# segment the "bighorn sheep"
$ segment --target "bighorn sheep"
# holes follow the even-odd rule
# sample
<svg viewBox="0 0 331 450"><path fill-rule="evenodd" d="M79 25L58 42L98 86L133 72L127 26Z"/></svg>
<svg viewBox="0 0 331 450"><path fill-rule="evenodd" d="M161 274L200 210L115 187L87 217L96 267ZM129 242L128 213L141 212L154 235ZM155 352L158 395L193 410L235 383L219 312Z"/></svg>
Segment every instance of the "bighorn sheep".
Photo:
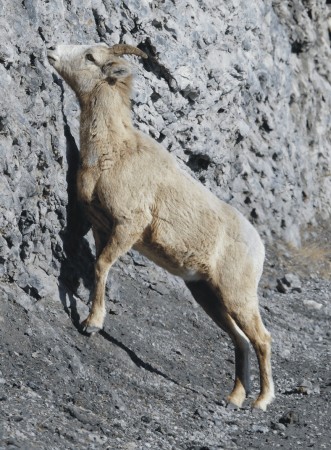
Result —
<svg viewBox="0 0 331 450"><path fill-rule="evenodd" d="M102 328L105 316L105 285L109 269L121 255L133 248L173 274L182 277L195 299L215 322L230 335L235 347L235 384L228 401L240 407L249 391L249 341L253 345L258 359L260 374L260 394L252 406L265 410L275 395L271 372L271 337L261 321L258 305L257 287L263 269L264 247L256 230L237 210L218 199L202 185L178 167L174 158L159 144L133 127L131 119L130 95L132 78L130 64L118 56L132 54L145 58L145 53L135 47L119 44L112 47L98 44L93 46L73 45L58 45L48 51L49 62L76 93L81 107L80 142L81 166L78 178L78 189L81 201L86 205L90 218L96 245L95 290L90 313L82 325L89 334Z"/></svg>

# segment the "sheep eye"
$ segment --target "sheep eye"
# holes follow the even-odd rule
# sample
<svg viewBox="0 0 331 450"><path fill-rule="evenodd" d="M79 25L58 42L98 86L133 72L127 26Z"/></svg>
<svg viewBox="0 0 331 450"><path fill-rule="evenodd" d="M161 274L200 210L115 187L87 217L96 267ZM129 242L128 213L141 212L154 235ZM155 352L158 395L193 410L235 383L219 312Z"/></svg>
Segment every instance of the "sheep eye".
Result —
<svg viewBox="0 0 331 450"><path fill-rule="evenodd" d="M86 59L92 62L95 62L95 60L92 54L87 54L86 57Z"/></svg>

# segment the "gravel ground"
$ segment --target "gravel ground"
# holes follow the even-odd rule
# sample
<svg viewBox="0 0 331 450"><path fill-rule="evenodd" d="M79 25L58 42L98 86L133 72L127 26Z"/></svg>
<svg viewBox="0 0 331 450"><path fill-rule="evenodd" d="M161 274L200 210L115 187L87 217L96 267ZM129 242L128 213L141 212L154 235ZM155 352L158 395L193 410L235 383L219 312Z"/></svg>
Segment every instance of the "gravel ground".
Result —
<svg viewBox="0 0 331 450"><path fill-rule="evenodd" d="M331 382L330 282L314 274L309 277L285 276L277 285L275 268L268 263L261 285L261 311L267 327L273 334L273 366L276 389L276 399L267 412L253 412L250 408L251 398L247 399L242 409L227 408L224 399L231 388L234 369L234 352L229 338L220 331L194 302L181 283L133 254L122 259L115 267L111 279L116 286L116 296L109 287L108 315L104 330L91 337L81 334L78 324L87 312L87 305L77 297L66 295L64 287L59 287L64 302L49 300L33 300L14 285L1 284L0 403L0 449L14 448L31 449L199 449L330 448ZM256 357L252 359L253 396L257 395L258 381ZM135 260L139 270L129 270ZM286 293L280 293L280 282Z"/></svg>

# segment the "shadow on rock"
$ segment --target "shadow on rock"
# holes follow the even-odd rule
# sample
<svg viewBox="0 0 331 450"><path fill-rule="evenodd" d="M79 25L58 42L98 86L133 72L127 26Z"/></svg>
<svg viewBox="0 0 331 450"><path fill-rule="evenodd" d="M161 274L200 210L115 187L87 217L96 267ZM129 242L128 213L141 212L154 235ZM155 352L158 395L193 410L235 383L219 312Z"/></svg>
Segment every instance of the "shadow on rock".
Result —
<svg viewBox="0 0 331 450"><path fill-rule="evenodd" d="M181 385L177 381L172 378L153 366L149 363L142 360L136 353L114 337L109 334L106 330L103 329L98 332L103 338L125 351L132 361L138 368L142 368L152 373L156 374L173 383L177 385ZM189 389L195 392L193 389Z"/></svg>
<svg viewBox="0 0 331 450"><path fill-rule="evenodd" d="M64 134L66 138L66 152L68 169L66 178L67 182L68 203L66 209L67 221L65 229L62 231L61 236L63 243L64 256L61 262L61 266L59 280L59 295L65 311L70 317L75 327L81 332L80 322L80 318L77 307L75 296L79 296L78 291L81 282L91 292L93 288L94 276L94 256L88 243L84 237L89 230L91 226L78 200L77 189L77 176L80 160L78 147L68 125L66 116L63 111L64 127ZM58 79L54 81L63 89L62 82Z"/></svg>

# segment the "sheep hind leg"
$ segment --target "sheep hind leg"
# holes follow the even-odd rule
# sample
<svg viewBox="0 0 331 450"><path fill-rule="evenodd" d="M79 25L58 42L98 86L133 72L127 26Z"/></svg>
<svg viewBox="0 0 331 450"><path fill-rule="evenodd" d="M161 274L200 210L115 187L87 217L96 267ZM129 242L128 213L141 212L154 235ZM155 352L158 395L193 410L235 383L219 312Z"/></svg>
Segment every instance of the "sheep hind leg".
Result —
<svg viewBox="0 0 331 450"><path fill-rule="evenodd" d="M128 227L124 225L119 225L114 228L112 235L105 246L101 248L99 239L100 237L97 233L96 247L97 245L97 258L95 266L95 289L90 312L87 318L81 323L84 332L91 334L96 332L103 328L103 325L106 313L105 306L105 287L109 271L111 267L119 257L128 251L134 244L139 236L139 233L134 232Z"/></svg>
<svg viewBox="0 0 331 450"><path fill-rule="evenodd" d="M240 315L235 317L235 321L251 342L257 356L260 374L260 392L258 397L253 403L252 407L258 409L265 411L274 398L274 386L272 377L271 362L271 337L269 333L266 329L262 321L259 311L257 310L250 313L247 311Z"/></svg>
<svg viewBox="0 0 331 450"><path fill-rule="evenodd" d="M250 392L250 355L249 340L245 334L240 329L229 315L227 315L227 319L231 327L231 333L228 332L235 346L235 380L233 390L227 398L228 402L237 406L241 407L243 402Z"/></svg>
<svg viewBox="0 0 331 450"><path fill-rule="evenodd" d="M228 402L236 406L241 407L246 397L250 391L250 379L249 356L249 341L243 332L239 328L227 312L223 304L222 297L216 294L214 289L205 281L199 281L195 282L185 282L195 299L218 326L228 333L235 347L235 380L233 389L231 393L227 398Z"/></svg>
<svg viewBox="0 0 331 450"><path fill-rule="evenodd" d="M92 228L93 235L95 243L95 253L96 259L98 259L106 245L107 245L107 238L104 232L93 225Z"/></svg>

